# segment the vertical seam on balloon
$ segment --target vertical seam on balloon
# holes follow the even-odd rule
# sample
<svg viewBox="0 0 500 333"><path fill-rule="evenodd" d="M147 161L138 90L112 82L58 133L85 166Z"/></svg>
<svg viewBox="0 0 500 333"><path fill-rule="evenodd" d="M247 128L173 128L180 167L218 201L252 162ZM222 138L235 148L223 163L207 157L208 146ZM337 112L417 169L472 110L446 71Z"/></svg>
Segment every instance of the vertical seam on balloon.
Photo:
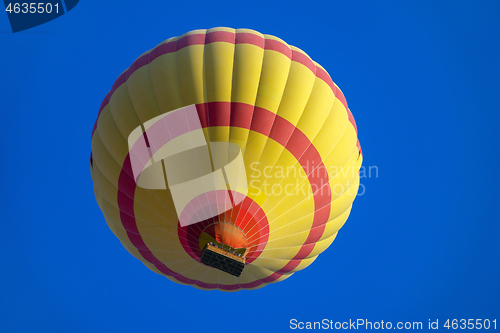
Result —
<svg viewBox="0 0 500 333"><path fill-rule="evenodd" d="M187 47L194 45L204 45L204 43L206 36L206 30L204 30L204 33L200 34L195 34L198 36L202 36L203 34L203 43L195 43L191 44L187 43L186 44L179 47L180 42L181 43L189 37L194 35L189 35L185 34L179 38L176 42L175 46L176 62L178 68L179 68L178 63L178 51ZM181 85L179 72L178 71L177 79L179 86L181 96L181 99L183 107L186 107L186 102L184 98L184 94L182 90L182 85ZM205 101L202 96L202 105L206 105ZM210 149L209 144L207 141L207 145L208 149ZM206 95L206 92L203 94ZM206 114L206 110L204 110L205 112ZM204 84L204 82L201 83Z"/></svg>
<svg viewBox="0 0 500 333"><path fill-rule="evenodd" d="M291 55L290 58L290 62L289 66L286 80L285 85L281 94L280 101L277 106L276 113L272 112L270 113L274 113L274 117L272 121L269 133L265 134L266 138L266 142L265 142L261 152L260 153L259 157L256 162L259 163L263 152L265 148L270 135L272 130L272 127L276 120L277 116L277 111L281 102L286 86L290 72L291 64ZM272 46L274 44L269 41L275 41L267 38L264 34L264 53L260 77L262 77L262 73L263 73L262 69L265 61L266 43L271 43ZM255 111L256 106L254 104L254 111L252 115L252 120L250 124L247 140L247 145L251 143L252 140L248 141L250 134L254 117ZM254 103L257 101L259 93L259 88L257 90L256 99ZM284 43L284 45L290 49L290 55L292 50L288 44ZM272 49L267 48L270 51L274 51L279 52L279 51ZM238 219L240 212L238 212L236 219ZM255 173L253 171L251 179ZM260 78L259 80L259 86L260 88ZM246 214L242 217L245 218Z"/></svg>
<svg viewBox="0 0 500 333"><path fill-rule="evenodd" d="M302 112L298 120L296 125L292 124L294 127L293 131L290 134L284 145L279 144L282 148L278 157L272 168L272 171L276 165L276 164L283 153L285 149L285 148L289 141L291 137L297 128L298 127L296 127L302 117L304 110L302 110ZM306 104L304 108L306 107L311 95L314 88L315 83L313 83ZM276 127L273 126L270 133L269 134L268 138L272 137L274 132L271 131L276 131ZM280 102L280 106L279 104L276 115L279 116L279 112L281 104L281 100ZM311 147L313 139L309 141L311 142L307 148L303 153L305 153L309 147L310 145ZM261 157L266 148L268 140L266 143L261 154ZM265 177L263 182L261 183L263 184L266 182L269 177ZM292 52L292 57L291 61L293 62L294 51L291 48ZM287 83L285 86L282 97L283 96L286 90ZM290 75L291 69L291 65L289 71L289 77L288 75L287 82ZM267 200L267 199L261 204L262 207ZM282 183L285 180L283 179L278 185ZM297 165L299 162L300 157L298 160L297 158ZM316 75L314 71L313 73L316 78ZM309 67L303 64L305 66L310 69ZM259 160L260 162L260 158L259 156Z"/></svg>
<svg viewBox="0 0 500 333"><path fill-rule="evenodd" d="M229 135L228 140L230 143L231 136L231 132L232 128L231 124L231 120L234 115L233 111L233 94L234 90L233 84L234 86L234 81L233 79L231 86L231 93L230 104L229 102L230 107L229 130ZM236 66L236 58L237 48L236 37L238 33L238 30L235 30L235 34L233 59L233 63L232 76L234 79L234 75ZM234 211L235 213L236 209L231 209L231 214L229 218L230 221L234 221L235 224L237 220L237 218L233 219ZM240 166L240 171L238 174L238 180L242 172L241 171L242 167L244 168L244 164L241 168ZM242 203L241 201L237 206L241 207ZM240 151L243 157L243 153L240 149ZM246 144L245 142L245 147L243 148L246 148ZM228 151L229 149L229 143L228 145ZM229 150L228 152L228 157L229 155ZM246 236L246 231L245 233L245 238ZM245 177L246 179L246 175L245 173Z"/></svg>
<svg viewBox="0 0 500 333"><path fill-rule="evenodd" d="M202 75L202 84L203 94L202 103L205 107L206 118L208 126L207 131L208 138L207 143L212 172L215 172L212 150L211 134L211 124L210 109L208 100L207 81L207 72L206 74L207 67L206 63L207 47L207 42L209 31L210 29L205 31L203 47ZM211 206L209 206L211 218L208 218L214 221L218 218L218 214L214 214ZM214 188L216 188L216 182L214 178ZM197 223L195 227L200 227Z"/></svg>
<svg viewBox="0 0 500 333"><path fill-rule="evenodd" d="M262 55L262 59L261 63L260 70L259 80L257 84L257 89L255 95L254 101L252 107L252 111L249 125L248 126L248 131L245 143L245 152L249 143L248 141L250 133L250 130L253 119L253 117L255 113L255 104L257 100L258 92L258 87L260 86L260 82L262 77L262 71L264 62L265 52L265 38L262 34L261 36L264 40L264 45ZM234 221L238 220L240 212L240 209L234 219ZM242 157L244 157L244 152L242 152ZM236 34L235 36L235 44L236 42ZM231 215L231 219L233 219L233 215ZM232 100L231 101L231 105L233 105ZM235 49L235 55L236 53L236 47ZM245 172L245 176L247 176L246 174Z"/></svg>
<svg viewBox="0 0 500 333"><path fill-rule="evenodd" d="M232 57L233 59L232 63L231 78L229 104L229 117L228 122L229 120L228 132L227 143L228 141L227 150L227 154L226 159L229 164L229 158L231 131L231 118L233 114L232 106L233 104L231 103L233 95L233 87L235 67L236 57L236 36L237 30L233 28L233 53ZM229 222L237 227L232 221L232 213L236 204L233 202L233 206L231 210L231 214ZM246 237L246 232L242 231L244 235L247 240L247 246L248 244L248 240ZM236 278L236 283L241 290L241 287L238 282ZM228 191L232 191L230 185ZM229 180L227 184L229 186ZM239 173L238 178L239 180ZM241 166L240 169L241 172Z"/></svg>
<svg viewBox="0 0 500 333"><path fill-rule="evenodd" d="M255 103L257 99L258 93L258 86L260 85L260 81L262 76L262 72L265 50L264 51L262 57L261 67L260 69L259 82L257 86L257 90L255 96L254 102L252 106L252 112L248 131L247 136L245 143L245 152L248 145L248 141L249 137L251 124L253 120L253 118L255 107ZM235 218L233 219L233 214L231 214L231 219L234 220L234 221L238 220L240 213L241 210L238 210L238 211ZM235 38L235 44L236 42L236 36ZM235 49L235 55L236 53L236 47ZM230 104L233 105L233 103Z"/></svg>
<svg viewBox="0 0 500 333"><path fill-rule="evenodd" d="M203 47L202 70L202 88L203 94L201 103L204 105L206 118L208 123L210 122L209 112L208 99L207 89L206 68L206 46L208 30L204 30L203 43L202 42ZM213 166L212 149L210 141L210 131L208 131L208 140L206 140L207 146L209 152L209 156L213 171ZM214 218L212 209L209 205L210 213L213 216L210 218ZM214 181L214 187L215 185L215 179ZM202 265L200 262L198 265ZM206 189L204 188L204 189L206 193ZM220 279L220 274L219 277ZM180 213L179 214L180 217Z"/></svg>
<svg viewBox="0 0 500 333"><path fill-rule="evenodd" d="M209 102L208 90L207 71L207 65L206 61L207 51L207 46L210 42L210 40L207 44L207 39L212 36L220 35L218 31L213 31L207 30L205 37L204 52L203 59L204 87L206 104L207 114L208 127L208 131L210 150L210 158L212 165L212 171L215 172L215 166L211 147L212 139L212 131L215 131L216 129L212 127L212 119L210 111L211 107L216 107L218 106ZM216 218L212 211L211 206L209 206L211 214L214 218L214 222L218 217L218 213ZM216 80L216 74L214 73L211 84L214 84ZM226 196L224 196L224 207L226 207ZM235 35L233 32L233 45L234 46L235 39ZM229 144L227 148L227 153L226 158L229 154ZM234 51L233 53L233 69L234 67ZM215 39L213 42L223 42ZM228 134L227 142L229 142L229 132ZM211 52L215 53L215 49ZM225 192L229 192L227 188ZM214 179L214 186L216 184Z"/></svg>
<svg viewBox="0 0 500 333"><path fill-rule="evenodd" d="M190 35L184 34L186 35L181 36L177 41L175 47L176 60L177 68L179 68L178 61L179 57L178 56L178 52L185 47L187 47L193 45L200 45L198 44L188 44L184 46L180 47L179 46L180 43L184 40ZM182 85L180 81L180 76L178 71L177 79L179 86L180 93L183 107L185 107L186 103L184 98L184 94L182 90ZM201 34L197 34L199 35L203 35L203 38L205 38L205 33ZM178 235L178 230L177 233Z"/></svg>

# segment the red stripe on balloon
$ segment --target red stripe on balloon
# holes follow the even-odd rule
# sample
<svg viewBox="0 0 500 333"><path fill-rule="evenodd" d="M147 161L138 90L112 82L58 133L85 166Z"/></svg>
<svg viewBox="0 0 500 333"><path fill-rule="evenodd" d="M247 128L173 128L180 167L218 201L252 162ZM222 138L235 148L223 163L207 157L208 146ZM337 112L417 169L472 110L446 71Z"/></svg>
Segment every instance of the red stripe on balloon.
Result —
<svg viewBox="0 0 500 333"><path fill-rule="evenodd" d="M125 83L127 79L127 74L128 70L126 70L116 79L110 91L110 96L112 96L118 87Z"/></svg>
<svg viewBox="0 0 500 333"><path fill-rule="evenodd" d="M280 53L291 59L292 57L292 51L288 45L283 42L268 38L266 38L265 41L264 49L267 50L272 50Z"/></svg>
<svg viewBox="0 0 500 333"><path fill-rule="evenodd" d="M236 33L235 43L238 44L251 44L257 46L263 49L265 44L265 40L262 36L251 33L239 32Z"/></svg>
<svg viewBox="0 0 500 333"><path fill-rule="evenodd" d="M234 32L222 31L211 31L213 32L209 32L206 34L205 43L206 44L217 42L224 42L234 44L235 42L235 34Z"/></svg>
<svg viewBox="0 0 500 333"><path fill-rule="evenodd" d="M335 97L342 103L346 110L348 110L348 108L346 100L343 94L340 90L334 83L328 73L322 68L318 66L316 68L316 76L322 80L330 87L333 92Z"/></svg>
<svg viewBox="0 0 500 333"><path fill-rule="evenodd" d="M126 72L126 80L128 80L133 73L140 68L148 64L149 64L149 57L150 53L149 52L141 56L133 62L133 63L128 69Z"/></svg>
<svg viewBox="0 0 500 333"><path fill-rule="evenodd" d="M303 65L309 69L313 74L316 74L316 66L312 60L302 52L296 50L292 50L292 61L299 63Z"/></svg>
<svg viewBox="0 0 500 333"><path fill-rule="evenodd" d="M263 134L266 136L268 136L272 128L275 118L277 117L275 113L269 111L263 108L255 106L254 108L252 120L250 126L249 130Z"/></svg>
<svg viewBox="0 0 500 333"><path fill-rule="evenodd" d="M150 62L151 62L159 56L175 52L176 50L176 40L174 40L159 45L152 50L150 54Z"/></svg>
<svg viewBox="0 0 500 333"><path fill-rule="evenodd" d="M230 119L231 107L230 103L226 102L210 102L206 104L208 108L208 127L221 126L230 126Z"/></svg>
<svg viewBox="0 0 500 333"><path fill-rule="evenodd" d="M188 35L184 36L177 40L176 47L176 51L178 51L186 47L193 45L201 45L205 44L205 34L190 34L192 35Z"/></svg>
<svg viewBox="0 0 500 333"><path fill-rule="evenodd" d="M254 108L254 106L252 105L241 103L231 103L230 126L233 127L238 127L242 128L249 129L251 125Z"/></svg>
<svg viewBox="0 0 500 333"><path fill-rule="evenodd" d="M208 127L208 117L206 103L201 103L203 104L196 104L196 107L198 115L202 128Z"/></svg>

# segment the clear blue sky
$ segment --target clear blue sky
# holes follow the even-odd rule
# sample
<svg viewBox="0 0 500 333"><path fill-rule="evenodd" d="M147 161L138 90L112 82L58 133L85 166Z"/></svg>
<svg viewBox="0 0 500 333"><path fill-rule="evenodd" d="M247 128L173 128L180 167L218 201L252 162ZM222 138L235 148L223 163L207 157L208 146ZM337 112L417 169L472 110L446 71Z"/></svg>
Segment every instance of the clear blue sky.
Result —
<svg viewBox="0 0 500 333"><path fill-rule="evenodd" d="M373 321L421 321L472 318L500 319L500 219L498 215L499 113L500 5L499 1L285 1L106 1L82 0L73 10L52 22L12 35L6 13L0 15L0 82L3 154L2 161L2 232L0 236L0 332L147 332L204 331L273 332L289 330L291 318L303 321L366 319ZM150 271L127 252L108 228L94 198L89 168L90 134L101 102L118 75L138 56L164 40L191 30L216 27L249 28L276 36L300 48L322 65L344 92L357 124L366 167L376 167L379 172L361 180L366 192L355 200L351 216L333 244L309 267L282 282L258 290L233 293L207 292L176 284Z"/></svg>

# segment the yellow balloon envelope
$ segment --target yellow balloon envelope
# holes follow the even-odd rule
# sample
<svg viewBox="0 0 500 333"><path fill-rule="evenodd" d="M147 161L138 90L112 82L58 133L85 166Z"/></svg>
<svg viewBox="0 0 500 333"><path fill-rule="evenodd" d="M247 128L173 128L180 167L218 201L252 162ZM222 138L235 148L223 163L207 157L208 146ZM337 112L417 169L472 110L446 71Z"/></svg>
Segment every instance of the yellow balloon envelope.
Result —
<svg viewBox="0 0 500 333"><path fill-rule="evenodd" d="M311 264L332 242L347 219L357 193L362 156L354 120L342 93L324 69L301 50L275 37L246 29L215 28L207 30L197 30L169 39L142 55L120 75L103 101L92 134L91 172L96 199L110 228L127 250L153 271L175 282L207 290L233 291L258 288L285 279Z"/></svg>

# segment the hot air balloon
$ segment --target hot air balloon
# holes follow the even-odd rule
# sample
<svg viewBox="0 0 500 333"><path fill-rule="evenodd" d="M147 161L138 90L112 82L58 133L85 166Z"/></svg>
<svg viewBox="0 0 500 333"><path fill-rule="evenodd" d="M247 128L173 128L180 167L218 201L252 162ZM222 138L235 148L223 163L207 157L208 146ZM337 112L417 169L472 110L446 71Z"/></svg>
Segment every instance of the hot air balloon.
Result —
<svg viewBox="0 0 500 333"><path fill-rule="evenodd" d="M117 79L102 103L92 132L90 166L96 200L109 227L127 250L151 270L175 282L206 290L234 291L260 288L270 283L281 281L309 265L328 248L347 219L358 190L362 156L355 122L342 93L326 71L303 51L273 36L246 29L215 28L207 30L196 30L167 40L138 57Z"/></svg>

